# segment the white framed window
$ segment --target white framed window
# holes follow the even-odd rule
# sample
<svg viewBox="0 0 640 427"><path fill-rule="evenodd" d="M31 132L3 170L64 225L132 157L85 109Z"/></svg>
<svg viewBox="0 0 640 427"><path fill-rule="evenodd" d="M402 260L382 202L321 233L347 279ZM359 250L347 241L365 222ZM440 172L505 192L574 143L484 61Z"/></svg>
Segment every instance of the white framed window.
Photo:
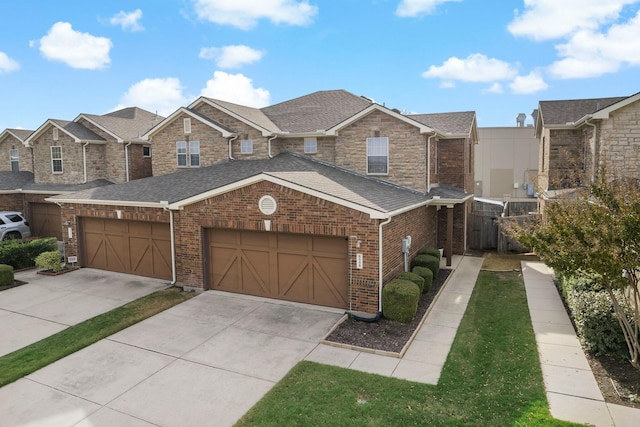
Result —
<svg viewBox="0 0 640 427"><path fill-rule="evenodd" d="M304 153L307 154L313 154L317 153L317 138L313 137L315 138L304 138Z"/></svg>
<svg viewBox="0 0 640 427"><path fill-rule="evenodd" d="M253 140L249 139L242 139L240 145L240 150L241 154L252 154L253 152Z"/></svg>
<svg viewBox="0 0 640 427"><path fill-rule="evenodd" d="M10 164L12 173L13 172L18 172L19 170L19 154L18 149L13 148L9 150Z"/></svg>
<svg viewBox="0 0 640 427"><path fill-rule="evenodd" d="M367 174L374 175L387 175L389 170L388 141L388 137L373 137L366 140L367 145L366 149L367 163Z"/></svg>
<svg viewBox="0 0 640 427"><path fill-rule="evenodd" d="M151 156L151 147L149 146L143 146L143 157L146 158L150 158Z"/></svg>
<svg viewBox="0 0 640 427"><path fill-rule="evenodd" d="M187 167L187 142L185 141L177 141L176 144L177 166L180 167Z"/></svg>
<svg viewBox="0 0 640 427"><path fill-rule="evenodd" d="M54 174L59 173L63 173L63 167L62 146L50 146L51 153L51 157L52 171Z"/></svg>
<svg viewBox="0 0 640 427"><path fill-rule="evenodd" d="M189 144L189 150L190 164L189 162L190 167L199 167L200 165L200 141L190 141Z"/></svg>
<svg viewBox="0 0 640 427"><path fill-rule="evenodd" d="M184 118L183 121L183 125L184 133L185 135L190 134L191 134L191 119L189 118Z"/></svg>

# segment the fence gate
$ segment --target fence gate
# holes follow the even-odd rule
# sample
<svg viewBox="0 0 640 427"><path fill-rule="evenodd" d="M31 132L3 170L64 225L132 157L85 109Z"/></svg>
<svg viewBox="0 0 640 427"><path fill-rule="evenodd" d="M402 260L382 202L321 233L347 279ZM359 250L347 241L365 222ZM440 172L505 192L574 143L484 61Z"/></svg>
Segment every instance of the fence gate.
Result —
<svg viewBox="0 0 640 427"><path fill-rule="evenodd" d="M495 212L479 211L475 211L470 214L470 223L471 229L470 244L470 248L476 250L492 250L497 249L498 243L498 230L497 217Z"/></svg>

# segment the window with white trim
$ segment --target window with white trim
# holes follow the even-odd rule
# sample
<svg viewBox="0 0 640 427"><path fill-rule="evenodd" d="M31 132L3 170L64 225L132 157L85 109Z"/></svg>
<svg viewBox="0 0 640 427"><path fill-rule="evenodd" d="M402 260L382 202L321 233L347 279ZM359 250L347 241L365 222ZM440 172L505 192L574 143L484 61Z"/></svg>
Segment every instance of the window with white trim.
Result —
<svg viewBox="0 0 640 427"><path fill-rule="evenodd" d="M242 139L240 143L240 150L241 154L252 154L253 152L253 140L249 139Z"/></svg>
<svg viewBox="0 0 640 427"><path fill-rule="evenodd" d="M307 154L313 154L317 153L317 138L304 138L304 153Z"/></svg>
<svg viewBox="0 0 640 427"><path fill-rule="evenodd" d="M51 153L51 157L52 171L55 175L55 173L63 173L63 167L62 146L50 146Z"/></svg>
<svg viewBox="0 0 640 427"><path fill-rule="evenodd" d="M9 150L10 164L12 173L13 172L18 172L19 170L19 154L18 149L13 148Z"/></svg>
<svg viewBox="0 0 640 427"><path fill-rule="evenodd" d="M177 165L179 167L187 167L187 142L185 141L177 141L176 143Z"/></svg>
<svg viewBox="0 0 640 427"><path fill-rule="evenodd" d="M191 141L190 140L189 145L190 167L199 167L200 165L200 141Z"/></svg>
<svg viewBox="0 0 640 427"><path fill-rule="evenodd" d="M388 137L375 137L366 139L367 145L366 149L367 161L367 174L374 175L387 175L389 167L388 144Z"/></svg>

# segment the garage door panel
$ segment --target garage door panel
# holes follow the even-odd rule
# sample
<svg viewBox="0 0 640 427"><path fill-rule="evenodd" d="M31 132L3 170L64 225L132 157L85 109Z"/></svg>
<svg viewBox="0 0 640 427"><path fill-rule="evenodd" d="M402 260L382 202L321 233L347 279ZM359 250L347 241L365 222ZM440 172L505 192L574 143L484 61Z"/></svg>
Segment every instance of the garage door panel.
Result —
<svg viewBox="0 0 640 427"><path fill-rule="evenodd" d="M169 229L169 225L162 223L152 223L96 218L81 218L81 236L82 242L83 264L88 267L164 279L170 279L172 275L171 266L171 253Z"/></svg>
<svg viewBox="0 0 640 427"><path fill-rule="evenodd" d="M45 203L30 203L29 207L31 219L30 222L31 232L33 236L50 237L55 237L59 240L62 240L62 231L61 208L55 204Z"/></svg>
<svg viewBox="0 0 640 427"><path fill-rule="evenodd" d="M209 288L302 302L346 308L348 303L347 241L342 238L260 232L253 232L213 229L207 231L209 250ZM239 269L239 274L229 275L230 264ZM232 244L237 251L232 253Z"/></svg>

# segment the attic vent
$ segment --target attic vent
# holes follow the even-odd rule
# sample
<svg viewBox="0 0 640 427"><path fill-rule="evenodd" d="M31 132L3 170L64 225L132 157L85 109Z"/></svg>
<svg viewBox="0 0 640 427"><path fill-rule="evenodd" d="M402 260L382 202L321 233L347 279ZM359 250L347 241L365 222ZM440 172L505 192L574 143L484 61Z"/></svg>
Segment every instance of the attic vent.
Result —
<svg viewBox="0 0 640 427"><path fill-rule="evenodd" d="M259 201L259 208L262 213L266 215L271 215L275 212L277 208L277 204L274 198L271 196L266 195L266 196L261 197Z"/></svg>
<svg viewBox="0 0 640 427"><path fill-rule="evenodd" d="M374 137L378 138L379 136L380 138L380 132L379 130L375 130L374 133Z"/></svg>
<svg viewBox="0 0 640 427"><path fill-rule="evenodd" d="M59 131L57 127L53 127L52 132L52 137L54 141L58 141L59 137Z"/></svg>
<svg viewBox="0 0 640 427"><path fill-rule="evenodd" d="M185 118L184 121L184 134L186 135L191 133L191 122L190 118Z"/></svg>

